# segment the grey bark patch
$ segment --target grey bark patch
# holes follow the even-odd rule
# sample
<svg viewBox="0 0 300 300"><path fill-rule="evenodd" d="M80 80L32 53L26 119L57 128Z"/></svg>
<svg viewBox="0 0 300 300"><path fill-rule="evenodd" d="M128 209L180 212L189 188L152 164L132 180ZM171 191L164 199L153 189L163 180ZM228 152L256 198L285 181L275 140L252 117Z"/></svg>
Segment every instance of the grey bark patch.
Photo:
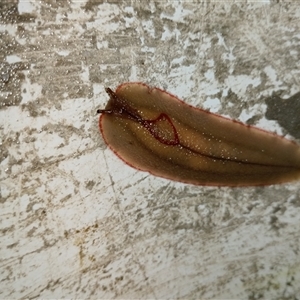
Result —
<svg viewBox="0 0 300 300"><path fill-rule="evenodd" d="M270 120L276 120L289 134L298 139L300 139L300 91L287 99L282 99L279 95L274 95L266 99L265 102L268 107L266 113L266 118Z"/></svg>

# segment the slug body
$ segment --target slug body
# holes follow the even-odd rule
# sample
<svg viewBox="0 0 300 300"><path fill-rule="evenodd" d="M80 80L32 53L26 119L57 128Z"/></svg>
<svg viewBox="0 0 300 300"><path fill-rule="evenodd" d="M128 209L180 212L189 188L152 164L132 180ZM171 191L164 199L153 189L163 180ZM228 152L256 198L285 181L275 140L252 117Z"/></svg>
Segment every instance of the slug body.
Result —
<svg viewBox="0 0 300 300"><path fill-rule="evenodd" d="M287 182L300 179L300 146L280 136L208 112L188 105L174 96L157 88L151 88L141 83L126 83L119 86L115 92L108 88L106 90L110 97L105 109L96 111L101 114L99 121L100 130L106 143L121 159L134 168L162 177L177 181L198 185L225 186L246 186L267 185Z"/></svg>

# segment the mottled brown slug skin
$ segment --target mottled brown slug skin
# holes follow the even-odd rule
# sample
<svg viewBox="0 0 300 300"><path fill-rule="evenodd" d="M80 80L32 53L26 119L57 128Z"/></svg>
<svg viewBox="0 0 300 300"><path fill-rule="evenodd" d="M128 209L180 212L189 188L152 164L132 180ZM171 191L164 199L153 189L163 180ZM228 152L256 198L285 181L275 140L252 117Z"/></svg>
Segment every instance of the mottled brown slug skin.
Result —
<svg viewBox="0 0 300 300"><path fill-rule="evenodd" d="M300 146L284 138L262 130L208 112L188 105L174 96L157 88L153 88L141 83L126 83L119 86L115 92L107 88L106 90L110 97L105 110L98 110L101 115L99 122L101 132L106 143L121 159L134 168L162 177L177 181L198 185L229 186L245 186L266 185L282 183L300 179Z"/></svg>

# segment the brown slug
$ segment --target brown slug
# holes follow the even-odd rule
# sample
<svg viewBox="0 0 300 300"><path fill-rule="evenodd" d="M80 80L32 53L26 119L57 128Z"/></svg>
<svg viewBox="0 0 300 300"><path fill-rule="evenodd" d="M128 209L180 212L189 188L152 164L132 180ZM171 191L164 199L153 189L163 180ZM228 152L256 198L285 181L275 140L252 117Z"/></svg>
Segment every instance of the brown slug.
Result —
<svg viewBox="0 0 300 300"><path fill-rule="evenodd" d="M190 106L172 95L158 88L152 88L142 83L124 83L117 88L115 92L108 88L106 90L110 97L105 109L100 109L96 112L101 113L99 121L100 130L105 141L114 153L129 165L137 169L148 172L154 175L190 184L216 186L252 186L278 184L300 179L300 145L269 132Z"/></svg>

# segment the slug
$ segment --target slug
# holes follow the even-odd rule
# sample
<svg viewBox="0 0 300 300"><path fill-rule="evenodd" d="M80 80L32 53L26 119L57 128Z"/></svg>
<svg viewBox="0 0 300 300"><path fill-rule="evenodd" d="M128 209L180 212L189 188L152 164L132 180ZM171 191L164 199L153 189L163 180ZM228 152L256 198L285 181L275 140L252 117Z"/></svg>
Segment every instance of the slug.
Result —
<svg viewBox="0 0 300 300"><path fill-rule="evenodd" d="M101 114L99 121L100 130L106 143L115 154L129 165L139 170L146 171L156 176L195 185L224 186L257 186L283 183L300 179L300 145L269 132L190 106L169 93L157 88L152 88L142 83L124 83L119 86L114 93L110 88L105 88L110 98L105 108L96 111Z"/></svg>

